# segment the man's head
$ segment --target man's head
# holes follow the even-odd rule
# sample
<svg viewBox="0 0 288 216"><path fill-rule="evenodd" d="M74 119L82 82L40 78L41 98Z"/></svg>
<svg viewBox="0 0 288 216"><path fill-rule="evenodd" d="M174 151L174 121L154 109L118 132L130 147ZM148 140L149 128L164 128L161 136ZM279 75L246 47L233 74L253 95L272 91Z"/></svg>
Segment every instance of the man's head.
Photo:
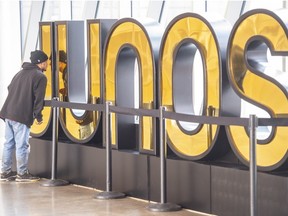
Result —
<svg viewBox="0 0 288 216"><path fill-rule="evenodd" d="M46 71L48 64L47 62L48 58L48 57L43 51L39 50L35 50L30 53L30 59L32 64L36 64L42 71Z"/></svg>
<svg viewBox="0 0 288 216"><path fill-rule="evenodd" d="M60 72L64 72L65 69L67 64L67 55L65 51L63 50L59 50L59 70Z"/></svg>
<svg viewBox="0 0 288 216"><path fill-rule="evenodd" d="M67 55L65 51L64 50L60 50L59 53L59 62L61 62L67 64Z"/></svg>

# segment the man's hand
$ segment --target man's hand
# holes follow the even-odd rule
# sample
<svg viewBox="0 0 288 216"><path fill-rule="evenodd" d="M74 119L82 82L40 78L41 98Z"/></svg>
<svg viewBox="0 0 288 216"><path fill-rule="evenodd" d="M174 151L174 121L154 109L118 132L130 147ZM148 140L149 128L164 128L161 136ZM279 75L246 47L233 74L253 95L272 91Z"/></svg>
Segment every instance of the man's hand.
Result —
<svg viewBox="0 0 288 216"><path fill-rule="evenodd" d="M61 88L60 90L59 88L59 93L63 95L66 95L66 89L65 88Z"/></svg>
<svg viewBox="0 0 288 216"><path fill-rule="evenodd" d="M40 125L44 122L42 120L40 121L37 120L35 121L36 125Z"/></svg>

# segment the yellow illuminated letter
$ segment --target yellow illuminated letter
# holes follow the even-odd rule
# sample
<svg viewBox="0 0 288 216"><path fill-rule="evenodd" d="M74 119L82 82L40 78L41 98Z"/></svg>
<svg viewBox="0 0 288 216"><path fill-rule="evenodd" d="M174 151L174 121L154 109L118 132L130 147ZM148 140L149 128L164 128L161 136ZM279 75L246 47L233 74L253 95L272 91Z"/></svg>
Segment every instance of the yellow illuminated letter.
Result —
<svg viewBox="0 0 288 216"><path fill-rule="evenodd" d="M149 30L144 28L145 24L141 24L137 21L133 19L122 19L115 23L110 32L107 39L107 43L105 47L104 62L105 94L105 100L111 102L116 105L121 107L144 108L151 109L155 108L155 93L156 89L155 84L155 79L156 75L155 68L155 63L152 42L150 41L151 35L148 36L148 33L157 34L160 28L154 28L154 32L149 32ZM140 143L140 151L155 152L155 124L152 117L144 117L137 120L137 117L112 114L111 134L112 146L119 148L135 148L136 143ZM139 134L138 138L133 136L138 133L136 133L138 121L139 121ZM154 41L159 41L158 48L162 31Z"/></svg>
<svg viewBox="0 0 288 216"><path fill-rule="evenodd" d="M75 21L68 22L64 21L60 21L55 23L56 33L56 47L57 53L56 58L57 68L56 73L57 81L57 95L59 95L60 101L86 103L96 103L100 98L100 60L99 25L95 24L89 25L88 33L89 35L88 42L89 58L89 68L88 81L85 74L84 43L84 26L82 21ZM60 122L64 132L68 138L77 143L86 143L94 137L99 124L99 113L95 111L75 110L77 109L60 108Z"/></svg>
<svg viewBox="0 0 288 216"><path fill-rule="evenodd" d="M287 55L288 47L287 32L287 28L284 24L288 20L281 20L280 16L282 12L276 13L266 10L254 10L242 15L234 27L229 40L228 53L227 59L229 74L231 82L237 94L244 100L264 110L272 117L287 115L288 111L287 91L273 75L271 71L265 71L267 63L267 50L270 49L272 55ZM287 158L287 153L288 127L276 127L270 129L270 135L265 137L257 137L257 144L256 148L257 156L257 164L260 170L272 170L280 167L286 161L283 159ZM249 139L247 129L239 126L229 126L227 130L232 148L237 156L243 163L248 164L249 160Z"/></svg>
<svg viewBox="0 0 288 216"><path fill-rule="evenodd" d="M167 28L162 43L162 47L160 51L161 97L161 105L167 107L168 111L172 111L189 114L212 116L219 116L221 108L221 73L222 69L221 52L225 52L225 44L227 44L229 34L230 26L226 21L218 23L219 20L207 20L203 17L196 14L188 13L174 18ZM217 150L216 140L220 130L220 127L216 125L204 125L193 123L188 123L171 120L167 120L167 126L168 142L173 151L180 156L190 159L200 159L206 157L213 150ZM222 47L217 39L217 32L222 34L221 39L223 40ZM218 150L222 151L219 146ZM197 58L197 52L199 57Z"/></svg>
<svg viewBox="0 0 288 216"><path fill-rule="evenodd" d="M49 56L51 53L52 48L53 32L53 23L40 23L39 27L40 29L40 42L41 40L40 49L42 50ZM33 124L31 128L31 135L34 137L39 137L43 136L46 132L50 133L52 132L48 130L50 125L51 117L51 107L44 107L43 112L42 110L43 118L43 123L40 125ZM52 71L50 59L48 60L50 64L45 72L45 74L47 78L47 84L45 96L45 100L51 100L52 96L52 76L51 69Z"/></svg>

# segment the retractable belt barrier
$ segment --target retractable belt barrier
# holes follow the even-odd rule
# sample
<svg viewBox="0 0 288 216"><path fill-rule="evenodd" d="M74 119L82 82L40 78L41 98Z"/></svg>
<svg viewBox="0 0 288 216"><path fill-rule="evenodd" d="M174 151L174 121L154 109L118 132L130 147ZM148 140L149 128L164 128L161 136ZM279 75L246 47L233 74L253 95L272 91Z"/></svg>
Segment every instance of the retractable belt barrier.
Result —
<svg viewBox="0 0 288 216"><path fill-rule="evenodd" d="M187 114L177 113L165 110L165 107L160 107L160 109L153 109L131 108L112 106L110 102L106 102L106 104L86 104L82 103L66 102L55 100L45 100L45 106L49 106L53 108L62 108L79 109L91 111L100 111L105 113L105 124L106 160L106 178L107 182L106 191L101 194L96 196L96 198L103 199L107 199L120 198L124 197L124 194L111 191L111 183L110 179L111 175L111 145L109 137L110 137L110 113L112 112L118 114L145 116L159 118L160 122L159 126L160 134L160 160L161 202L147 206L150 211L159 211L163 212L170 211L176 211L182 209L178 205L166 202L166 150L167 146L166 139L166 130L165 119L171 119L179 121L192 122L202 124L212 124L225 126L234 125L248 127L249 131L250 157L250 162L249 166L250 174L250 216L257 216L257 175L256 152L256 128L259 126L288 126L287 118L283 117L277 118L258 118L254 115L250 115L250 118L230 117L225 117L221 116L217 117L209 116L198 116ZM58 115L54 115L57 116L52 120L57 122L57 124L53 123L53 125L58 125ZM55 132L58 133L58 128L55 126ZM54 154L57 155L57 150L54 149ZM58 135L52 136L58 138ZM55 159L55 155L51 155Z"/></svg>
<svg viewBox="0 0 288 216"><path fill-rule="evenodd" d="M54 102L58 101L58 98L56 97L55 96L52 100L52 101L45 102L45 105L49 104L49 106L52 106L53 112L53 118L52 125L53 123L52 134L52 160L51 158L52 163L51 172L51 176L50 180L44 181L39 185L46 187L64 186L69 184L69 182L61 179L57 179L57 165L58 145L58 138L59 118L59 107L55 106L54 107Z"/></svg>
<svg viewBox="0 0 288 216"><path fill-rule="evenodd" d="M249 125L249 118L231 117L225 117L221 116L217 117L211 116L199 116L187 114L171 112L169 111L163 111L163 117L167 119L174 119L172 120L191 122L202 124L211 124L227 126L230 125L234 125L248 127ZM57 101L45 100L44 106L51 107L57 107L75 109L79 109L91 111L101 111L101 112L105 111L105 104L89 104L70 102ZM158 118L160 118L159 109L152 109L132 108L120 107L109 105L109 111L119 114L133 115L144 116L148 116ZM288 118L258 118L258 126L288 126Z"/></svg>
<svg viewBox="0 0 288 216"><path fill-rule="evenodd" d="M53 100L51 101L45 101L45 106L57 107L62 108L79 109L91 111L102 111L102 113L105 109L105 106L102 104L88 104L80 103L70 102L66 102Z"/></svg>

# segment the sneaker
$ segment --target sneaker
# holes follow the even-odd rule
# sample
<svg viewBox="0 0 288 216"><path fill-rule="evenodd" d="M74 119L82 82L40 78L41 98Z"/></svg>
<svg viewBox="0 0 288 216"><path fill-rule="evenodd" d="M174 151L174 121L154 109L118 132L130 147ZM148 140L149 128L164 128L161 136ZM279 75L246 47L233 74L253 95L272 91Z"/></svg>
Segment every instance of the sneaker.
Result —
<svg viewBox="0 0 288 216"><path fill-rule="evenodd" d="M1 173L0 181L14 181L16 178L17 173L13 171L7 171L9 172L5 172Z"/></svg>
<svg viewBox="0 0 288 216"><path fill-rule="evenodd" d="M17 174L16 181L17 182L34 182L40 180L40 178L32 175L28 172L30 171L27 171L22 175Z"/></svg>

